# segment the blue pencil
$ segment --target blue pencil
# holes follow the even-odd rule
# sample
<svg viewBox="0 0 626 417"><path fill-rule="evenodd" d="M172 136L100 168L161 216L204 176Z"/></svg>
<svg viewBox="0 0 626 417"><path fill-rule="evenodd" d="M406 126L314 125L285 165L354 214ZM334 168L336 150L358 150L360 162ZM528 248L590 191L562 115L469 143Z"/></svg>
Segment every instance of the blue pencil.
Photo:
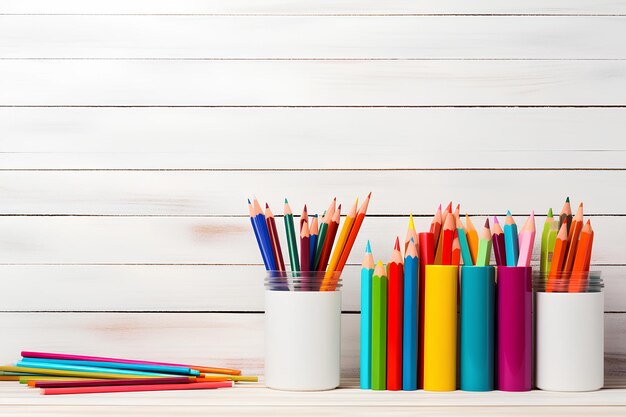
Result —
<svg viewBox="0 0 626 417"><path fill-rule="evenodd" d="M470 251L466 233L464 228L457 224L457 233L459 240L463 262L464 266L472 266L473 262Z"/></svg>
<svg viewBox="0 0 626 417"><path fill-rule="evenodd" d="M138 364L114 362L107 362L83 360L50 359L40 358L22 358L21 363L30 366L31 363L42 363L68 365L74 365L92 367L98 367L116 369L115 373L120 373L117 371L121 369L128 370L134 370L148 372L152 372L168 374L176 374L194 376L199 376L200 372L190 368L176 366L145 364Z"/></svg>
<svg viewBox="0 0 626 417"><path fill-rule="evenodd" d="M505 248L506 256L506 266L517 266L519 251L518 233L517 226L514 221L511 215L510 211L507 211L504 227Z"/></svg>
<svg viewBox="0 0 626 417"><path fill-rule="evenodd" d="M371 389L371 365L372 335L372 278L374 270L374 261L369 240L366 247L366 254L362 265L361 274L361 300L360 345L360 389Z"/></svg>
<svg viewBox="0 0 626 417"><path fill-rule="evenodd" d="M311 270L315 270L313 265L314 265L316 249L317 245L317 241L319 233L318 222L318 218L317 214L312 216L310 231L310 235L309 242L310 247L309 251L310 267Z"/></svg>
<svg viewBox="0 0 626 417"><path fill-rule="evenodd" d="M411 243L407 247L404 265L404 294L403 329L402 390L417 390L417 363L418 357L417 346L418 292L418 261L417 252L413 238L411 238Z"/></svg>
<svg viewBox="0 0 626 417"><path fill-rule="evenodd" d="M263 261L266 270L270 270L265 250L261 242L258 229L257 222L255 219L254 209L250 200L248 198L248 203L250 214L250 219L255 236Z"/></svg>
<svg viewBox="0 0 626 417"><path fill-rule="evenodd" d="M265 251L265 255L267 259L268 270L274 271L277 270L276 263L274 258L271 240L265 217L256 197L253 202L255 215L254 219L257 225L259 235L259 239L262 247L262 251Z"/></svg>
<svg viewBox="0 0 626 417"><path fill-rule="evenodd" d="M64 370L70 371L89 372L97 372L106 373L123 374L147 376L152 376L156 377L163 376L170 376L172 374L148 372L125 370L101 367L84 366L74 365L69 365L57 363L48 363L40 361L26 361L22 360L16 363L17 368L18 367Z"/></svg>

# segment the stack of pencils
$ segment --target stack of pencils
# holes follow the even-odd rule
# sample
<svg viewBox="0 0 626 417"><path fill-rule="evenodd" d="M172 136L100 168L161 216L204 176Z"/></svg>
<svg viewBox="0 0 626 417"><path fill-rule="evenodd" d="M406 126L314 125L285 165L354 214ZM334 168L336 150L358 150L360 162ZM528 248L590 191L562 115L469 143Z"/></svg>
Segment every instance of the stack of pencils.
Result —
<svg viewBox="0 0 626 417"><path fill-rule="evenodd" d="M294 276L301 273L318 272L324 276L321 284L315 288L307 287L308 290L334 291L337 280L344 268L366 214L371 195L371 192L359 208L357 199L350 209L340 230L341 204L337 205L335 197L321 217L321 225L317 215L309 216L306 204L299 221L299 250L294 221L294 216L287 199L284 200L284 225L290 269ZM267 203L264 213L258 201L255 197L252 202L248 200L251 223L266 270L281 276L286 276L286 269L275 219Z"/></svg>
<svg viewBox="0 0 626 417"><path fill-rule="evenodd" d="M567 197L558 220L555 219L550 208L542 231L541 250L540 273L545 286L545 292L582 292L586 290L589 273L594 234L590 219L585 224L583 216L583 203L581 202L574 216L572 214L569 197Z"/></svg>
<svg viewBox="0 0 626 417"><path fill-rule="evenodd" d="M18 381L30 387L42 388L41 393L45 395L117 392L212 389L233 387L235 383L246 382L258 382L258 376L241 376L241 370L161 362L54 353L23 351L21 360L13 366L0 366L0 380L9 381Z"/></svg>

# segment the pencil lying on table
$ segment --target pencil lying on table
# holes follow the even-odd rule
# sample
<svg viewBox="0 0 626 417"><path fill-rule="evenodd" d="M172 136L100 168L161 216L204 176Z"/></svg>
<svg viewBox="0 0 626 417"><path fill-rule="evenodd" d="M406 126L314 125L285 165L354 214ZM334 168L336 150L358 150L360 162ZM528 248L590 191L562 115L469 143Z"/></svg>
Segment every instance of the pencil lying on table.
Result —
<svg viewBox="0 0 626 417"><path fill-rule="evenodd" d="M206 389L229 388L234 386L234 382L230 381L224 382L207 382L183 384L163 384L141 385L107 386L74 387L68 388L46 388L41 390L42 395L80 394L87 393L100 393L123 392L153 391L176 390L193 390Z"/></svg>

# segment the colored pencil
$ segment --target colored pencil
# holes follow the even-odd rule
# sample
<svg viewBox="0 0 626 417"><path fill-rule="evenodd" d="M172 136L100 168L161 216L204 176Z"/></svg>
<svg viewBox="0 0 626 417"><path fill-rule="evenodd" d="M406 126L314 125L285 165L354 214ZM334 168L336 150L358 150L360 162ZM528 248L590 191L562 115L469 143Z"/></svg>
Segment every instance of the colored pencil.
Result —
<svg viewBox="0 0 626 417"><path fill-rule="evenodd" d="M517 266L530 267L536 232L534 213L534 209L525 223L524 227L519 235L519 253L518 262Z"/></svg>
<svg viewBox="0 0 626 417"><path fill-rule="evenodd" d="M425 266L434 263L434 238L433 233L429 232L418 232L419 242L419 261L418 288L419 292L418 297L418 308L419 312L418 323L418 388L423 388L423 376L424 338L425 292L426 288L425 273Z"/></svg>
<svg viewBox="0 0 626 417"><path fill-rule="evenodd" d="M463 260L463 264L468 266L472 266L474 264L472 259L468 241L467 242L467 237L464 226L460 218L460 216L456 216L455 220L456 220L457 235L461 251L461 256Z"/></svg>
<svg viewBox="0 0 626 417"><path fill-rule="evenodd" d="M409 244L412 240L414 245L416 245L416 251L417 253L418 239L417 233L416 231L412 214L411 212L409 219L409 222L406 236L405 240L404 251L406 255L406 251L407 252Z"/></svg>
<svg viewBox="0 0 626 417"><path fill-rule="evenodd" d="M340 221L341 207L341 203L334 212L330 223L329 224L327 233L317 269L317 271L325 271L327 267L328 262Z"/></svg>
<svg viewBox="0 0 626 417"><path fill-rule="evenodd" d="M300 231L300 265L301 271L310 271L310 235L308 223L309 222L305 221L301 223L302 227Z"/></svg>
<svg viewBox="0 0 626 417"><path fill-rule="evenodd" d="M299 230L301 230L303 225L303 223L307 222L308 224L308 214L307 205L305 204L300 218L299 225Z"/></svg>
<svg viewBox="0 0 626 417"><path fill-rule="evenodd" d="M559 217L559 230L561 226L564 222L565 222L567 226L567 229L568 235L570 230L572 221L572 214L570 202L570 198L568 197L567 197L564 204Z"/></svg>
<svg viewBox="0 0 626 417"><path fill-rule="evenodd" d="M334 290L334 286L332 284L333 275L340 262L343 250L350 236L350 232L357 216L357 211L358 199L357 199L345 218L342 228L334 248L320 289L325 291L328 290Z"/></svg>
<svg viewBox="0 0 626 417"><path fill-rule="evenodd" d="M313 271L315 270L314 266L315 254L317 245L317 241L319 233L318 224L318 218L317 214L312 217L311 224L309 230L310 234L309 247L310 245L309 256L309 270Z"/></svg>
<svg viewBox="0 0 626 417"><path fill-rule="evenodd" d="M18 381L20 380L20 376L18 375L0 375L0 381Z"/></svg>
<svg viewBox="0 0 626 417"><path fill-rule="evenodd" d="M249 198L248 200L248 206L250 214L250 219L259 250L261 254L264 265L266 270L270 270L270 269L265 248L261 241L257 224L257 222L255 219L255 215L254 208Z"/></svg>
<svg viewBox="0 0 626 417"><path fill-rule="evenodd" d="M495 215L493 220L492 235L492 242L493 250L497 266L506 266L506 257L505 240L503 231L501 226L496 216Z"/></svg>
<svg viewBox="0 0 626 417"><path fill-rule="evenodd" d="M375 268L372 279L372 367L371 365L372 379L371 388L374 390L386 390L387 332L387 289L388 281L384 265L379 261Z"/></svg>
<svg viewBox="0 0 626 417"><path fill-rule="evenodd" d="M341 253L341 256L337 265L334 269L337 272L341 272L345 266L352 248L355 242L365 217L370 200L371 196L371 192L370 192L356 214L356 217L352 226Z"/></svg>
<svg viewBox="0 0 626 417"><path fill-rule="evenodd" d="M436 247L440 234L441 229L443 224L442 221L442 208L441 204L440 204L435 214L430 226L430 231L433 235L434 243L434 247ZM433 255L434 257L434 250Z"/></svg>
<svg viewBox="0 0 626 417"><path fill-rule="evenodd" d="M568 290L570 292L582 292L586 287L587 275L589 269L594 233L589 219L580 232L580 239L577 246L575 259L571 273Z"/></svg>
<svg viewBox="0 0 626 417"><path fill-rule="evenodd" d="M374 270L374 260L369 240L367 240L366 253L362 264L361 273L361 305L360 328L360 389L370 389L372 380L371 374L372 356L372 281Z"/></svg>
<svg viewBox="0 0 626 417"><path fill-rule="evenodd" d="M238 375L227 375L219 374L215 375L201 374L197 379L198 383L199 382L220 381L229 380L236 382L258 382L258 376L244 375L246 376Z"/></svg>
<svg viewBox="0 0 626 417"><path fill-rule="evenodd" d="M403 314L402 357L402 390L417 390L417 361L418 349L417 345L418 315L418 272L419 264L417 248L414 240L411 240L407 246L404 262L404 288L403 293L404 297L403 306L404 310Z"/></svg>
<svg viewBox="0 0 626 417"><path fill-rule="evenodd" d="M75 371L55 369L14 366L0 366L0 370L15 372L23 372L34 373L42 375L54 376L79 377L109 379L116 379L137 378L146 377L145 373L134 374L99 372Z"/></svg>
<svg viewBox="0 0 626 417"><path fill-rule="evenodd" d="M443 264L443 252L442 248L443 244L443 239L445 228L446 222L448 218L451 214L452 206L452 202L450 202L443 212L442 215L442 223L443 229L440 231L435 251L435 264ZM450 242L451 245L451 239Z"/></svg>
<svg viewBox="0 0 626 417"><path fill-rule="evenodd" d="M455 219L452 214L448 214L445 221L442 234L442 238L440 239L442 243L440 247L437 249L441 251L441 256L440 261L442 265L452 265L452 247L454 238L455 226ZM435 263L437 263L437 254L435 258Z"/></svg>
<svg viewBox="0 0 626 417"><path fill-rule="evenodd" d="M42 395L80 394L89 393L127 392L152 391L179 390L193 390L206 389L229 388L234 386L234 382L229 381L223 382L208 382L184 384L167 384L145 385L108 386L77 387L73 388L46 388L41 390Z"/></svg>
<svg viewBox="0 0 626 417"><path fill-rule="evenodd" d="M549 257L550 247L550 234L553 229L553 224L557 223L554 220L552 208L549 208L546 219L543 226L542 233L541 241L540 264L540 271L541 275L545 275L549 270L549 265L550 261Z"/></svg>
<svg viewBox="0 0 626 417"><path fill-rule="evenodd" d="M166 384L179 384L196 383L196 377L172 377L170 378L149 378L127 379L92 380L86 381L74 380L76 381L30 381L28 384L38 388L63 388L78 387L101 386L132 385L143 385Z"/></svg>
<svg viewBox="0 0 626 417"><path fill-rule="evenodd" d="M47 370L59 370L85 372L103 373L124 374L136 376L157 377L171 376L173 375L163 372L150 372L134 370L119 369L97 366L91 366L66 364L55 362L47 362L36 360L21 360L16 363L16 367L33 368L40 369L40 371ZM43 374L47 372L39 372Z"/></svg>
<svg viewBox="0 0 626 417"><path fill-rule="evenodd" d="M288 201L285 197L284 204L284 220L286 232L287 245L288 247L290 261L291 271L295 272L300 271L300 263L298 257L298 252L295 233L294 224L293 214L288 203Z"/></svg>
<svg viewBox="0 0 626 417"><path fill-rule="evenodd" d="M146 364L170 366L176 366L189 368L197 370L201 372L208 373L236 375L241 375L241 370L236 369L213 367L198 365L191 365L176 363L153 361L130 359L117 358L93 356L56 353L46 352L26 351L22 351L21 356L25 358L59 359L78 360L85 360L103 362L114 362L134 364Z"/></svg>
<svg viewBox="0 0 626 417"><path fill-rule="evenodd" d="M506 264L508 266L517 266L518 259L519 253L519 246L517 226L514 221L509 210L507 213L505 220L504 231L505 242Z"/></svg>
<svg viewBox="0 0 626 417"><path fill-rule="evenodd" d="M326 237L329 225L333 216L335 209L336 197L331 203L328 209L324 213L320 227L317 242L316 244L315 257L313 264L313 270L318 270L319 263Z"/></svg>
<svg viewBox="0 0 626 417"><path fill-rule="evenodd" d="M255 218L255 222L257 222L257 227L259 235L259 239L265 251L268 263L269 269L273 271L276 270L276 261L273 254L271 240L266 220L258 200L254 197L253 203Z"/></svg>
<svg viewBox="0 0 626 417"><path fill-rule="evenodd" d="M131 364L116 362L112 362L80 360L58 359L28 358L22 359L19 363L28 366L32 363L44 363L54 367L55 364L64 365L70 365L103 368L108 368L118 370L125 370L125 373L135 373L131 371L140 371L153 373L189 375L194 376L199 376L200 372L196 370L186 367L164 365L144 364Z"/></svg>
<svg viewBox="0 0 626 417"><path fill-rule="evenodd" d="M474 266L476 264L478 252L478 243L479 245L478 233L467 213L466 213L465 217L466 221L465 226L466 226L465 230L469 247L470 252Z"/></svg>
<svg viewBox="0 0 626 417"><path fill-rule="evenodd" d="M404 282L403 262L399 240L397 237L392 255L392 259L388 266L388 306L387 347L387 390L402 390L402 370L403 348L402 338L403 334L403 314L404 310L403 303L404 297L403 293L404 287Z"/></svg>
<svg viewBox="0 0 626 417"><path fill-rule="evenodd" d="M581 202L574 217L568 232L568 242L566 255L563 268L563 272L568 275L572 270L574 262L574 258L576 257L577 247L580 235L583 225L583 205Z"/></svg>
<svg viewBox="0 0 626 417"><path fill-rule="evenodd" d="M563 289L561 284L565 284L564 278L562 275L562 269L567 248L567 224L565 221L561 226L556 239L554 253L552 259L549 275L546 284L546 292L551 292ZM557 286L557 281L559 285Z"/></svg>
<svg viewBox="0 0 626 417"><path fill-rule="evenodd" d="M461 262L461 250L459 238L458 229L454 231L454 236L452 246L451 261L451 265L454 265L459 266Z"/></svg>
<svg viewBox="0 0 626 417"><path fill-rule="evenodd" d="M285 271L285 265L277 229L274 216L267 203L266 204L265 216L270 237L272 246L272 249L276 263L277 270L281 271Z"/></svg>
<svg viewBox="0 0 626 417"><path fill-rule="evenodd" d="M492 247L492 239L489 221L487 218L484 224L479 240L479 244L477 256L476 261L476 266L487 266L490 264L490 260Z"/></svg>

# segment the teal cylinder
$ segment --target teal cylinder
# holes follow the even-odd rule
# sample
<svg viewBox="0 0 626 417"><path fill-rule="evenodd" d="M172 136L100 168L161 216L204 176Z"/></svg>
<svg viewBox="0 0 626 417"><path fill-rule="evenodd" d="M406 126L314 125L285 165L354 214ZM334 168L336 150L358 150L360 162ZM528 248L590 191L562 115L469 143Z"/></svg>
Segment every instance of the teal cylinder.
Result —
<svg viewBox="0 0 626 417"><path fill-rule="evenodd" d="M490 391L494 389L495 359L495 268L491 266L462 266L461 271L461 283L460 376L460 389L466 391Z"/></svg>

